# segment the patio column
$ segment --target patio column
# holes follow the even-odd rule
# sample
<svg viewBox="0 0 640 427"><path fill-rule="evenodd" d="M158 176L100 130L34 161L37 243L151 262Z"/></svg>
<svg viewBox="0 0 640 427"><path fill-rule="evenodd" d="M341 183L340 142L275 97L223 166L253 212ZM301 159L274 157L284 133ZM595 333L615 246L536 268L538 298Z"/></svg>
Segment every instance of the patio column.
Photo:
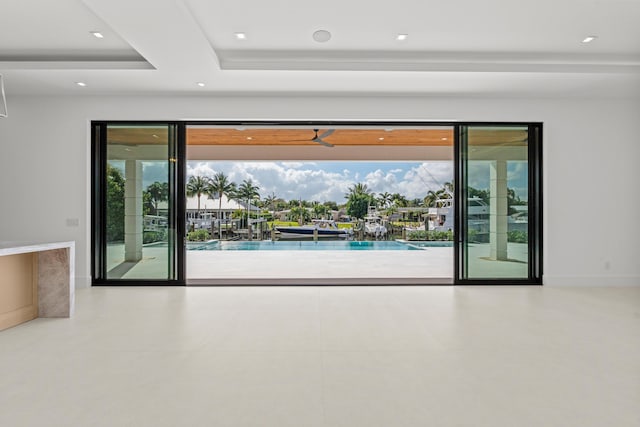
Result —
<svg viewBox="0 0 640 427"><path fill-rule="evenodd" d="M125 161L125 261L136 262L142 260L143 227L143 202L142 179L142 162L137 160L130 159Z"/></svg>
<svg viewBox="0 0 640 427"><path fill-rule="evenodd" d="M507 250L508 208L507 203L507 165L505 160L497 160L491 162L490 173L490 259L495 260L507 260L508 257Z"/></svg>

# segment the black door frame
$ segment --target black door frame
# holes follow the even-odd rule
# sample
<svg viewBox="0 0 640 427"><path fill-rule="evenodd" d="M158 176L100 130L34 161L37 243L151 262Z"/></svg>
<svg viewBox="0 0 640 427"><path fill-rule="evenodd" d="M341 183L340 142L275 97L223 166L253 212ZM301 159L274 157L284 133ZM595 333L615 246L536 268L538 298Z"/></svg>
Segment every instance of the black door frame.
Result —
<svg viewBox="0 0 640 427"><path fill-rule="evenodd" d="M92 285L117 285L154 286L163 285L186 286L186 246L185 237L186 227L184 219L186 208L186 130L188 126L196 125L247 127L273 126L290 127L347 127L352 126L399 127L452 127L454 131L454 196L457 201L466 196L466 186L459 185L465 179L461 165L462 159L461 141L463 129L467 126L501 127L506 126L527 126L529 131L528 155L529 177L528 181L530 210L529 221L529 277L525 279L493 279L473 280L461 278L461 239L466 230L462 215L462 203L455 203L454 257L454 276L453 285L504 285L509 284L542 285L543 259L542 242L543 236L542 219L542 122L449 122L417 121L365 121L287 120L279 121L251 120L183 121L101 121L91 121L91 204L91 259ZM113 125L175 125L176 149L174 160L177 164L173 192L175 199L171 205L175 208L172 213L176 232L176 240L174 245L176 274L173 280L128 279L124 280L106 279L104 252L102 248L105 237L103 223L106 213L106 195L102 185L106 178L106 126Z"/></svg>
<svg viewBox="0 0 640 427"><path fill-rule="evenodd" d="M515 284L530 285L542 285L543 257L543 180L542 169L543 165L542 150L542 122L464 122L455 125L454 158L454 179L457 184L453 187L455 200L466 200L468 196L467 176L464 167L466 153L464 149L466 137L466 130L470 127L527 127L528 185L529 216L528 225L528 278L491 278L475 279L463 278L463 265L465 261L463 253L463 243L468 232L463 203L455 203L454 263L454 285L511 285Z"/></svg>

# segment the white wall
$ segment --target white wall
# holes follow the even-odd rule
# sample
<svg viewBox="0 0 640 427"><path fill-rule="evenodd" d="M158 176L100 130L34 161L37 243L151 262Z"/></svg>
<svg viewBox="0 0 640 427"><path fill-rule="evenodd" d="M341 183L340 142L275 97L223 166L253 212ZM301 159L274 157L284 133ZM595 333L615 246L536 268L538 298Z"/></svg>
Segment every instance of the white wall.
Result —
<svg viewBox="0 0 640 427"><path fill-rule="evenodd" d="M544 122L544 210L545 214L544 251L544 282L549 285L640 285L640 193L637 186L639 181L640 134L636 124L640 118L640 99L508 99L392 97L371 98L299 97L282 98L216 97L88 97L14 97L9 99L9 118L0 120L0 240L75 240L77 251L77 284L87 286L90 273L90 211L89 124L91 120L237 119L400 120L537 121ZM66 226L67 218L80 218L80 227Z"/></svg>

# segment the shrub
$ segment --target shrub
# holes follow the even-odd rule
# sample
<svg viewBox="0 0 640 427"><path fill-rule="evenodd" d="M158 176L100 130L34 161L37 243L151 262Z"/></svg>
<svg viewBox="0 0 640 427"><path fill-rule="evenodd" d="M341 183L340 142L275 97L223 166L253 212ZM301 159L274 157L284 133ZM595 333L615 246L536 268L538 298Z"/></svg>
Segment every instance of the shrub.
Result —
<svg viewBox="0 0 640 427"><path fill-rule="evenodd" d="M407 234L407 240L413 240L411 241L420 240L427 240L427 232L425 231L420 230L418 231L412 231Z"/></svg>
<svg viewBox="0 0 640 427"><path fill-rule="evenodd" d="M407 236L407 240L414 241L418 240L437 241L453 241L453 232L449 230L450 231L426 231L421 230L409 232Z"/></svg>
<svg viewBox="0 0 640 427"><path fill-rule="evenodd" d="M166 232L164 231L144 231L143 234L143 244L153 243L155 242L164 241L166 238Z"/></svg>
<svg viewBox="0 0 640 427"><path fill-rule="evenodd" d="M507 232L508 242L519 243L527 243L528 241L528 233L525 231L513 230L515 231L511 231Z"/></svg>
<svg viewBox="0 0 640 427"><path fill-rule="evenodd" d="M187 240L190 241L205 241L209 240L209 231L205 229L201 229L187 233Z"/></svg>

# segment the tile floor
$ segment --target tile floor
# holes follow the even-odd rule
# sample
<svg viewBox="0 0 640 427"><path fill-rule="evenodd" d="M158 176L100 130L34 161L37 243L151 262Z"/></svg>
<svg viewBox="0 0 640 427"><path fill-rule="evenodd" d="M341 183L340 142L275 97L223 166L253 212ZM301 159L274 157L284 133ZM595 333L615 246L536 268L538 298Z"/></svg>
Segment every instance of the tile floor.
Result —
<svg viewBox="0 0 640 427"><path fill-rule="evenodd" d="M396 287L90 288L77 291L77 314L71 319L40 319L0 332L0 426L176 426L337 427L488 426L493 427L640 426L640 288L462 287Z"/></svg>

